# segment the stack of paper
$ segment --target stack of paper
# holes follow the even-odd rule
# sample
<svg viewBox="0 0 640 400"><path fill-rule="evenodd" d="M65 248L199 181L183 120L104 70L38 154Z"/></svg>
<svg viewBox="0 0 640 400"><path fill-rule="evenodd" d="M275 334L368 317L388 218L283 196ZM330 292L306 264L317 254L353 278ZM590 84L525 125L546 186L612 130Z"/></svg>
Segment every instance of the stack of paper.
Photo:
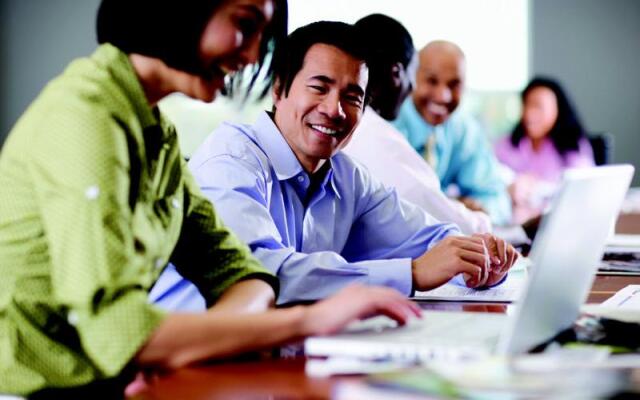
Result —
<svg viewBox="0 0 640 400"><path fill-rule="evenodd" d="M512 302L518 299L527 275L527 268L530 263L529 258L521 257L512 268L506 280L502 284L490 289L478 290L458 285L454 283L448 283L435 289L427 291L417 291L414 296L414 299L419 300L456 301L483 302Z"/></svg>
<svg viewBox="0 0 640 400"><path fill-rule="evenodd" d="M636 234L615 234L610 237L607 241L607 245L605 249L605 253L633 252L640 252L640 235Z"/></svg>
<svg viewBox="0 0 640 400"><path fill-rule="evenodd" d="M582 307L581 311L593 315L616 319L623 321L640 323L640 285L629 285L620 290L614 295L601 304L588 304Z"/></svg>
<svg viewBox="0 0 640 400"><path fill-rule="evenodd" d="M606 274L640 275L640 235L630 234L615 234L608 239L602 263L599 267L599 274Z"/></svg>

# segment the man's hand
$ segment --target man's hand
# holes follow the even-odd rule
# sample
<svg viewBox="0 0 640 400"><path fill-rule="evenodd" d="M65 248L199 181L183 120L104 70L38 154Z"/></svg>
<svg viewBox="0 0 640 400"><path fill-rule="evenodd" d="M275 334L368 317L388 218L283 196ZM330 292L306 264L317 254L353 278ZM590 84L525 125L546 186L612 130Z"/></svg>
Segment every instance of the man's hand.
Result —
<svg viewBox="0 0 640 400"><path fill-rule="evenodd" d="M484 285L489 286L495 285L501 281L518 258L518 253L513 247L505 241L491 234L486 233L484 234L476 234L472 237L482 239L485 247L488 251L490 265L488 278Z"/></svg>
<svg viewBox="0 0 640 400"><path fill-rule="evenodd" d="M412 316L419 317L421 313L420 307L395 290L383 287L371 287L356 285L352 285L343 289L335 295L306 308L303 323L302 331L304 336L311 335L326 335L340 331L350 322L380 314L388 316L402 325Z"/></svg>
<svg viewBox="0 0 640 400"><path fill-rule="evenodd" d="M412 262L412 272L414 287L418 290L430 290L447 282L459 273L465 274L465 280L468 287L478 287L486 285L489 278L489 269L491 264L489 258L489 251L485 245L485 240L481 237L465 237L451 236L444 239Z"/></svg>

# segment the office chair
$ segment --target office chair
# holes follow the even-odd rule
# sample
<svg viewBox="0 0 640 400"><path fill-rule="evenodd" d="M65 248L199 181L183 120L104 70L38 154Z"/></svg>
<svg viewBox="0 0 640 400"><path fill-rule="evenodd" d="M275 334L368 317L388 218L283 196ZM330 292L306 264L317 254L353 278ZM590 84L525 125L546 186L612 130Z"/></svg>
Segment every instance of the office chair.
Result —
<svg viewBox="0 0 640 400"><path fill-rule="evenodd" d="M600 133L592 133L587 136L593 151L595 165L603 165L611 163L613 159L613 151L614 139L612 134L608 132L604 132Z"/></svg>

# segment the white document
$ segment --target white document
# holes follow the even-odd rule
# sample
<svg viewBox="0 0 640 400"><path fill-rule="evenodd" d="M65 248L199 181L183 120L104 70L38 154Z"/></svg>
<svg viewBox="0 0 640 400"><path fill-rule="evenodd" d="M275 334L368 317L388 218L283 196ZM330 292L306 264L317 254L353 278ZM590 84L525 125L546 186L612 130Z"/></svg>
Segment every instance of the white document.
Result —
<svg viewBox="0 0 640 400"><path fill-rule="evenodd" d="M634 310L640 311L640 285L629 285L624 288L620 290L613 296L601 304L602 307L609 307L625 309Z"/></svg>
<svg viewBox="0 0 640 400"><path fill-rule="evenodd" d="M627 322L631 322L640 323L640 285L629 285L620 290L614 295L601 304L587 304L581 307L581 311L591 315L616 319Z"/></svg>
<svg viewBox="0 0 640 400"><path fill-rule="evenodd" d="M512 268L508 275L507 279L499 286L483 290L478 290L457 285L452 283L448 283L435 289L427 291L416 291L414 298L418 300L457 301L480 302L512 302L517 300L519 296L527 276L526 268L530 263L529 259L521 257Z"/></svg>
<svg viewBox="0 0 640 400"><path fill-rule="evenodd" d="M605 250L605 253L621 253L636 252L640 252L640 235L636 234L615 234L608 238L607 243Z"/></svg>
<svg viewBox="0 0 640 400"><path fill-rule="evenodd" d="M368 374L390 372L411 367L417 365L413 362L397 360L368 360L351 357L332 356L325 359L316 359L312 358L305 361L305 375L317 378L322 378L330 376L341 375Z"/></svg>

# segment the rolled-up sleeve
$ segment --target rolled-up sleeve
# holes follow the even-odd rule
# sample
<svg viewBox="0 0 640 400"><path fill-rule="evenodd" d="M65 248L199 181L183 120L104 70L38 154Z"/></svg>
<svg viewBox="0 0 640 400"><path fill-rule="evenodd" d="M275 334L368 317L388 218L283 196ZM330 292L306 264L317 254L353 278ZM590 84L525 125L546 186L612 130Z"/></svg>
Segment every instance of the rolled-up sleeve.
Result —
<svg viewBox="0 0 640 400"><path fill-rule="evenodd" d="M29 173L35 182L35 195L38 200L52 266L50 285L57 312L66 318L69 325L75 327L81 346L97 369L107 376L113 376L122 370L165 317L164 313L148 303L146 297L151 275L144 259L135 250L132 229L132 212L129 204L130 180L129 153L125 135L111 117L93 109L86 110L83 103L74 104L71 100L65 103L64 110L52 108L34 143Z"/></svg>

